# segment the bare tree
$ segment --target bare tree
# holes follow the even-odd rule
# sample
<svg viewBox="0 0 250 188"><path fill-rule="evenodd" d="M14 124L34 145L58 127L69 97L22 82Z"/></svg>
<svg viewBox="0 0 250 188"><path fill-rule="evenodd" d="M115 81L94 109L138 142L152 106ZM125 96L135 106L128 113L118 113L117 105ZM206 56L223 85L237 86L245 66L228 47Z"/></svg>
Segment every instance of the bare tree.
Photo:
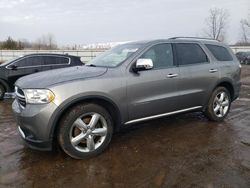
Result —
<svg viewBox="0 0 250 188"><path fill-rule="evenodd" d="M45 35L43 35L39 38L36 41L33 46L33 48L40 50L52 50L57 49L57 46L55 38L53 34L49 33Z"/></svg>
<svg viewBox="0 0 250 188"><path fill-rule="evenodd" d="M248 18L249 19L242 19L241 21L242 35L242 39L244 43L248 44L250 43L249 39L250 41L250 12Z"/></svg>
<svg viewBox="0 0 250 188"><path fill-rule="evenodd" d="M212 8L214 9L210 9L209 14L205 21L206 24L205 33L208 37L218 40L223 41L225 40L226 28L228 23L229 15L228 11L224 9L216 8Z"/></svg>
<svg viewBox="0 0 250 188"><path fill-rule="evenodd" d="M241 38L240 43L243 44L248 44L249 42L249 28L246 28L249 26L246 25L244 20L241 20Z"/></svg>
<svg viewBox="0 0 250 188"><path fill-rule="evenodd" d="M54 49L55 45L55 38L53 34L49 33L47 36L48 40L48 46L50 50L53 49Z"/></svg>
<svg viewBox="0 0 250 188"><path fill-rule="evenodd" d="M247 19L243 19L242 21L244 25L250 29L250 12Z"/></svg>

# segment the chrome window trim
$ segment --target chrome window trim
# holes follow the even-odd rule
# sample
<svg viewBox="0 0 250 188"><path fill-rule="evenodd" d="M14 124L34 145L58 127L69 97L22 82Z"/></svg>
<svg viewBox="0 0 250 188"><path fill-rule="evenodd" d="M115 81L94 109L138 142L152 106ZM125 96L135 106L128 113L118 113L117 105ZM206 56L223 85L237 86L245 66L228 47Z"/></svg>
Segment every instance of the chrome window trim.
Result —
<svg viewBox="0 0 250 188"><path fill-rule="evenodd" d="M188 108L176 111L166 113L150 116L146 117L133 120L126 122L125 125L126 125L139 122L153 119L161 117L168 116L180 113L189 111L199 109L203 107L201 106L196 106L194 107Z"/></svg>
<svg viewBox="0 0 250 188"><path fill-rule="evenodd" d="M42 55L38 54L40 55L30 55L27 57L28 56L22 57L19 59L18 59L6 66L4 67L7 69L12 70L12 69L8 67L15 63L26 58L31 57L46 56L54 57L67 58L69 60L67 64L55 64L43 65L31 66L21 67L17 67L17 69L33 68L37 67L41 67L54 66L66 65L70 65L71 63L71 58L69 57L67 57L59 55L46 55L40 54Z"/></svg>

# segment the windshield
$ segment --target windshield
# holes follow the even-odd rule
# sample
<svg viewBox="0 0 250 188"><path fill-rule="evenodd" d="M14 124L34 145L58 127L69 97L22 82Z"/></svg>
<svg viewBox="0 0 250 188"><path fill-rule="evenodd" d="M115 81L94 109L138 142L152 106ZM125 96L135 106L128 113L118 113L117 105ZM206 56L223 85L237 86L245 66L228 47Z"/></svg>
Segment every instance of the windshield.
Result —
<svg viewBox="0 0 250 188"><path fill-rule="evenodd" d="M120 45L111 49L98 56L86 64L88 66L93 66L110 67L115 67L117 66L128 58L136 52L141 46L141 44L123 44L125 45Z"/></svg>
<svg viewBox="0 0 250 188"><path fill-rule="evenodd" d="M6 61L3 63L2 64L0 63L0 66L5 66L12 62L11 62L16 60L19 59L20 57L15 57L16 58L10 59L10 60ZM22 57L22 56L21 56Z"/></svg>

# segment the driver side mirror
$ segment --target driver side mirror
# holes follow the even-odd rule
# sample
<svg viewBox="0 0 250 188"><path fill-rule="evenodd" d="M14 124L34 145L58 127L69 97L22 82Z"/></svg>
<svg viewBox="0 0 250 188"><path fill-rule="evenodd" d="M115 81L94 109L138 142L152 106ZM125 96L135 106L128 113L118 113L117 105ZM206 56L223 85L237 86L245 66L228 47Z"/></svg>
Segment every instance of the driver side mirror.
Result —
<svg viewBox="0 0 250 188"><path fill-rule="evenodd" d="M8 67L12 70L16 70L17 68L17 66L13 64Z"/></svg>
<svg viewBox="0 0 250 188"><path fill-rule="evenodd" d="M153 61L150 59L138 59L136 62L134 70L136 72L145 70L149 70L153 68Z"/></svg>

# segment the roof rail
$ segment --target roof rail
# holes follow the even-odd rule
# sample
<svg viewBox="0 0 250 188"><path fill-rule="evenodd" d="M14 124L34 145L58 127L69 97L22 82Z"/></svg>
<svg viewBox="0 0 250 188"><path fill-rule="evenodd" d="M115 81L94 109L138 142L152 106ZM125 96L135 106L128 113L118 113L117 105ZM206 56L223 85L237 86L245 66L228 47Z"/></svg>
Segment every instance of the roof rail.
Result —
<svg viewBox="0 0 250 188"><path fill-rule="evenodd" d="M219 40L211 38L195 37L172 37L168 39L183 39L181 38L186 39L192 39L205 40L211 40L221 42Z"/></svg>

